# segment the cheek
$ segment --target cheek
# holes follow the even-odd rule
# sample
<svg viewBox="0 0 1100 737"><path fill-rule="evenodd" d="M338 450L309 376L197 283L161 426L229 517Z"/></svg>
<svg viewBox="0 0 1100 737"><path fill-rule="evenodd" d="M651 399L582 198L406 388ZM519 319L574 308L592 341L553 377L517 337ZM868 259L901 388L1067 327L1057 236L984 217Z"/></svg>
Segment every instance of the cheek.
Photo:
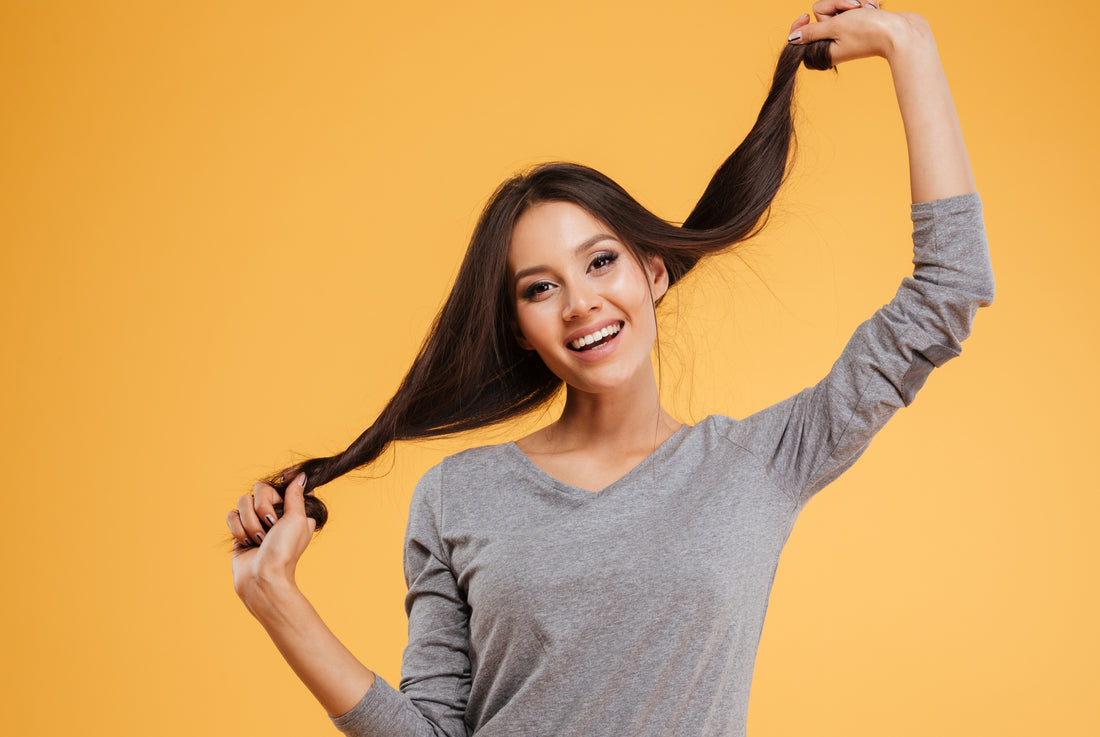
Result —
<svg viewBox="0 0 1100 737"><path fill-rule="evenodd" d="M652 300L644 273L636 269L630 273L622 275L615 280L613 290L622 305L642 314L651 312ZM635 315L636 320L644 315Z"/></svg>
<svg viewBox="0 0 1100 737"><path fill-rule="evenodd" d="M649 339L655 339L657 331L653 300L644 272L638 270L628 279L624 279L618 292L620 307L631 316L635 327L641 336L645 336Z"/></svg>
<svg viewBox="0 0 1100 737"><path fill-rule="evenodd" d="M534 348L544 341L547 329L545 315L540 314L539 310L529 306L525 308L521 307L517 309L517 328L527 343L526 348Z"/></svg>

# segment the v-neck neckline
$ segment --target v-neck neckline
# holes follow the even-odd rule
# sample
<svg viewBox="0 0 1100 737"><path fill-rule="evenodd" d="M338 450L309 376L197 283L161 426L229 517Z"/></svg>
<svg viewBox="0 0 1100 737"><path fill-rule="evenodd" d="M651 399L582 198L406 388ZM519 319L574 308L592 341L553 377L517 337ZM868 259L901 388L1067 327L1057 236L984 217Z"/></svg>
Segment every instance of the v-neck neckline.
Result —
<svg viewBox="0 0 1100 737"><path fill-rule="evenodd" d="M673 453L694 426L684 423L647 456L616 480L597 491L593 491L567 483L550 474L535 462L513 441L506 442L505 447L515 459L541 483L571 495L587 499L595 499L605 496L608 491L627 483L651 464Z"/></svg>

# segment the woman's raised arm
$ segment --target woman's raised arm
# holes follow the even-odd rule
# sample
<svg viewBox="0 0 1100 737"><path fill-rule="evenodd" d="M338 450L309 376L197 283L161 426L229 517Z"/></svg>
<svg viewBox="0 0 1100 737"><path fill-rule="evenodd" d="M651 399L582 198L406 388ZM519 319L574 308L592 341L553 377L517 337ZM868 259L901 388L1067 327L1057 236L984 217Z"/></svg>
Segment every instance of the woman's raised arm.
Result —
<svg viewBox="0 0 1100 737"><path fill-rule="evenodd" d="M791 26L790 44L832 39L831 56L833 64L878 55L890 62L908 142L911 171L914 256L912 276L903 279L893 299L860 325L830 370L818 383L745 419L730 430L727 438L760 458L777 488L785 489L800 507L853 464L897 410L912 403L933 369L961 354L962 342L970 335L976 310L992 303L995 289L981 208L952 100L928 25L918 16L884 11L849 0L817 3L813 9L820 21L811 24L805 14Z"/></svg>
<svg viewBox="0 0 1100 737"><path fill-rule="evenodd" d="M873 3L856 0L825 0L814 4L813 11L819 22L811 23L808 15L802 15L792 26L788 42L802 44L824 39L832 40L831 51L834 65L860 58L878 56L885 58L890 66L908 145L912 200L917 203L976 192L976 188L957 115L935 42L928 23L919 15L881 10Z"/></svg>

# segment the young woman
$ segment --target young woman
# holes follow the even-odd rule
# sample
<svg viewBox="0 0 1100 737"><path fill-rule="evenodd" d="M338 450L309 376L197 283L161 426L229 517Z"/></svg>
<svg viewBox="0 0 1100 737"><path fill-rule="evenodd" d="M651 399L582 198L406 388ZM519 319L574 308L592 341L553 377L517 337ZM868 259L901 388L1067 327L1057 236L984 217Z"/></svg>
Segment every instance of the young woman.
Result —
<svg viewBox="0 0 1100 737"><path fill-rule="evenodd" d="M227 518L238 544L233 566L235 590L340 729L353 735L661 735L743 735L753 664L777 561L796 518L810 497L850 466L897 408L909 404L932 368L959 354L977 308L993 301L993 283L980 206L956 114L929 27L919 16L878 10L874 1L823 0L793 23L772 90L754 129L716 175L684 226L671 225L646 211L608 178L577 164L549 164L507 181L493 196L477 226L454 288L409 374L379 419L344 454L308 461L256 485ZM859 327L832 370L816 385L741 421L715 415L694 426L683 425L662 408L651 362L656 333L655 307L667 290L701 259L751 235L759 226L786 169L790 131L790 95L798 64L829 67L833 64L879 55L890 64L909 149L916 268L891 301ZM390 687L343 647L295 585L295 566L326 513L310 490L373 459L393 440L446 434L495 423L544 404L565 385L563 414L552 424L513 443L475 448L446 459L423 476L413 496L405 548L409 633L400 690Z"/></svg>

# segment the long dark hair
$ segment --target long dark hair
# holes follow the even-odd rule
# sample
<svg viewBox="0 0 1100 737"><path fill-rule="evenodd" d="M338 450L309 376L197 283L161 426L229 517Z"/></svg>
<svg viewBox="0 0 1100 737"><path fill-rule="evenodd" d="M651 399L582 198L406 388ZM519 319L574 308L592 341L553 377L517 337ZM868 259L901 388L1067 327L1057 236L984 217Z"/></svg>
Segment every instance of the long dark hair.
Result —
<svg viewBox="0 0 1100 737"><path fill-rule="evenodd" d="M756 234L764 224L773 198L785 178L794 135L792 105L795 76L801 62L814 69L830 69L829 40L807 45L787 45L780 55L769 92L751 132L714 174L694 209L679 227L654 215L607 176L580 164L557 162L539 165L504 182L494 193L479 218L453 288L399 388L372 425L340 454L307 460L263 479L282 493L300 471L307 474L306 512L321 528L328 518L324 503L308 492L376 459L395 441L437 437L485 427L522 415L547 403L559 391L562 381L549 370L535 352L522 349L514 337L514 304L507 288L507 253L515 223L526 209L541 202L564 201L579 205L605 224L638 257L660 255L668 271L670 286L685 276L704 257L726 249Z"/></svg>

